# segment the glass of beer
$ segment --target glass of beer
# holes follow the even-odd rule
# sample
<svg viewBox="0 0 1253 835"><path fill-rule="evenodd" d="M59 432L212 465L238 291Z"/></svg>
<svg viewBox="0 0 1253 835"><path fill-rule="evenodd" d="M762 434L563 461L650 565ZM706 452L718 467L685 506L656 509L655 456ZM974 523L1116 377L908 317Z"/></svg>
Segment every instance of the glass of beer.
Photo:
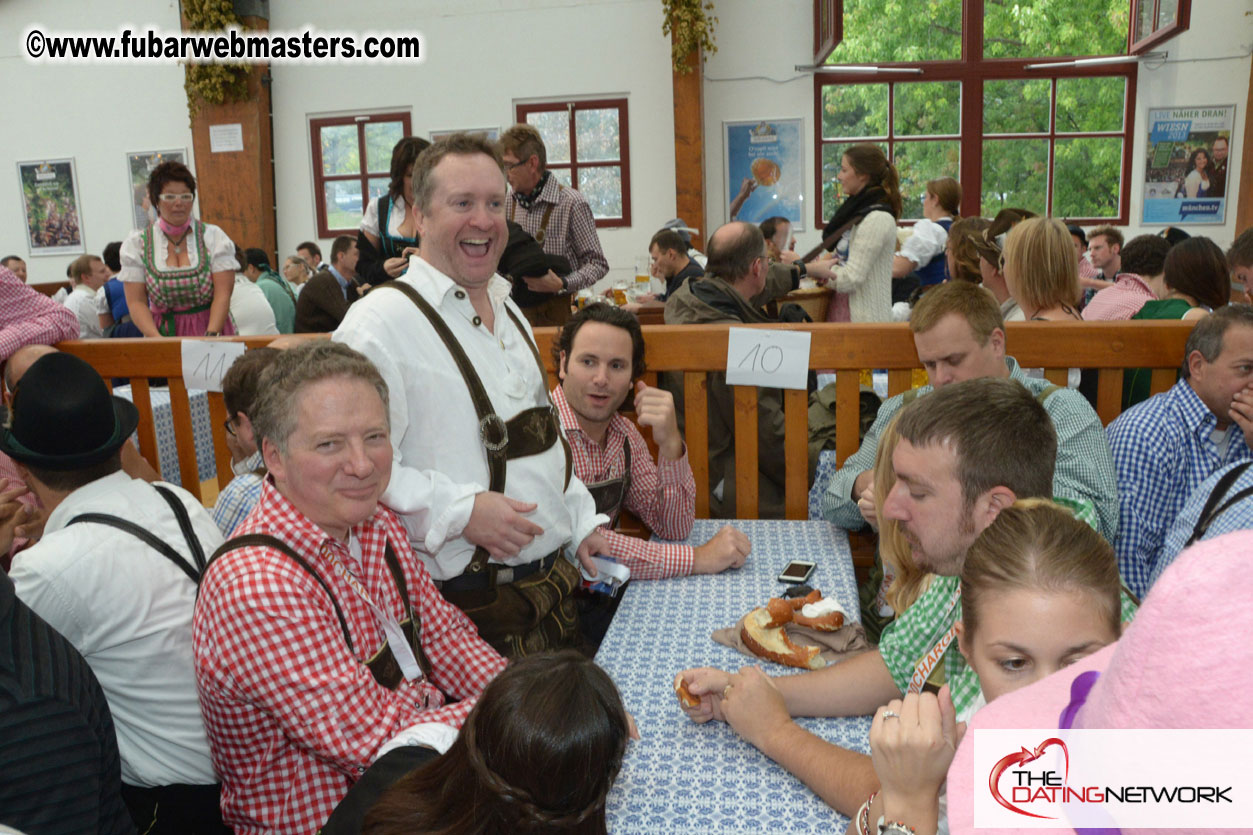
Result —
<svg viewBox="0 0 1253 835"><path fill-rule="evenodd" d="M614 284L612 288L614 303L619 306L627 305L628 299L627 297L628 285L625 281L619 281Z"/></svg>

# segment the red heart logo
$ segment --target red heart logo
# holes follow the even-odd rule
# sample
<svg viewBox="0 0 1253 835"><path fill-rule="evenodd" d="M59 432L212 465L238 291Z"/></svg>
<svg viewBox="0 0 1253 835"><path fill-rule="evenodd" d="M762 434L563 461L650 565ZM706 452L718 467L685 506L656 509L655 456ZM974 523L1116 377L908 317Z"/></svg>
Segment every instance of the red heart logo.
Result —
<svg viewBox="0 0 1253 835"><path fill-rule="evenodd" d="M1006 809L1025 816L1044 819L1056 819L1051 816L1041 815L1019 809L1003 797L999 790L999 778L1010 766L1024 765L1040 758L1048 747L1055 745L1061 747L1065 761L1064 784L1068 782L1069 760L1068 750L1064 741L1056 737L1046 739L1033 750L1024 747L1018 752L1010 754L998 761L992 770L989 779L989 788L994 799Z"/></svg>

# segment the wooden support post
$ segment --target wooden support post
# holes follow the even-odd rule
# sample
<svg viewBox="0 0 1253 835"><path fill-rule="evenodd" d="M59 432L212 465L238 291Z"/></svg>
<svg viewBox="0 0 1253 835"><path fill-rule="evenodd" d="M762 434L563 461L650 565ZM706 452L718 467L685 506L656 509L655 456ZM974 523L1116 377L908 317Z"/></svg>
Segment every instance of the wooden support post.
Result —
<svg viewBox="0 0 1253 835"><path fill-rule="evenodd" d="M692 70L684 75L673 71L673 97L676 191L676 216L682 218L688 226L699 231L693 238L693 244L702 251L711 232L705 222L704 132L703 111L703 61L701 52L698 48L687 57L687 66Z"/></svg>

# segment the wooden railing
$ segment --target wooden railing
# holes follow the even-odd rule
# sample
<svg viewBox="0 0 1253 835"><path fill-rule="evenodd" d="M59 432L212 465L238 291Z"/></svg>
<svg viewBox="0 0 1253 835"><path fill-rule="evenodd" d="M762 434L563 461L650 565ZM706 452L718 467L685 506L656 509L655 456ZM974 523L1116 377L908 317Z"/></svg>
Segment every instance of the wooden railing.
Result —
<svg viewBox="0 0 1253 835"><path fill-rule="evenodd" d="M1099 368L1097 412L1106 425L1119 414L1123 369L1150 368L1152 392L1164 391L1174 383L1191 322L1120 322L1116 323L1013 323L1008 326L1007 350L1025 368L1044 367L1048 378L1064 386L1068 367ZM919 367L911 333L905 325L808 324L768 326L812 333L810 368L837 371L837 460L842 462L857 449L860 369L887 369L889 395L909 389L912 370ZM200 497L190 403L182 377L180 340L115 339L65 342L58 346L90 362L104 378L129 377L140 416L139 445L141 454L159 470L149 387L150 378L168 378L182 486ZM682 326L645 326L647 380L655 382L657 371L682 372L686 409L686 439L697 488L697 517L709 516L707 372L726 368L727 325L686 325ZM738 386L734 388L737 516L748 519L758 516L757 388ZM807 503L807 395L802 390L784 392L786 480L785 509L787 518L805 519ZM220 488L232 477L223 424L226 414L221 394L209 393L208 402ZM550 349L556 329L536 329L540 352L548 367L550 386L557 381ZM267 344L273 337L233 338L254 347Z"/></svg>

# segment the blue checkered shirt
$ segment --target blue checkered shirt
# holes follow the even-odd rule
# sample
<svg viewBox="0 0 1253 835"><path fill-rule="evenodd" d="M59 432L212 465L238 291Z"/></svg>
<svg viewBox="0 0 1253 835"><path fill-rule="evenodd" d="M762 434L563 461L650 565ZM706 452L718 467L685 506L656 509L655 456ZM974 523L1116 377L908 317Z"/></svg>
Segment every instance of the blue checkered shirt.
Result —
<svg viewBox="0 0 1253 835"><path fill-rule="evenodd" d="M1114 544L1123 581L1134 594L1141 597L1148 591L1157 563L1163 554L1166 533L1195 489L1220 466L1253 457L1242 433L1236 425L1229 425L1226 452L1222 456L1212 436L1218 419L1199 398L1186 379L1178 381L1169 391L1154 396L1123 413L1108 427L1108 436L1117 472L1120 503L1118 535Z"/></svg>
<svg viewBox="0 0 1253 835"><path fill-rule="evenodd" d="M1155 584L1161 575L1177 558L1193 535L1203 509L1221 478L1234 468L1242 466L1245 462L1234 462L1214 472L1193 491L1166 534L1164 545L1153 569L1149 587ZM1216 516L1204 530L1198 541L1206 540L1239 530L1253 529L1253 496L1248 496L1232 504ZM1247 467L1231 484L1214 509L1222 507L1229 500L1245 489L1253 489L1253 467Z"/></svg>
<svg viewBox="0 0 1253 835"><path fill-rule="evenodd" d="M257 503L261 495L263 479L256 471L265 468L262 455L259 451L238 465L237 472L241 472L221 491L212 512L212 517L224 536L229 538L235 527L250 513Z"/></svg>

